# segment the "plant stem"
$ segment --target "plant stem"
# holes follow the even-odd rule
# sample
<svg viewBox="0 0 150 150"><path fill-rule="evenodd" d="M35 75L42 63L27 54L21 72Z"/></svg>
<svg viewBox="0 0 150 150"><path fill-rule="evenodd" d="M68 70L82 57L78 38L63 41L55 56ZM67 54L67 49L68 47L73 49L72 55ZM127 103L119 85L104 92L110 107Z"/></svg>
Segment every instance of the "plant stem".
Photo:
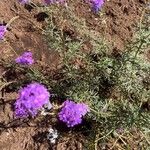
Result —
<svg viewBox="0 0 150 150"><path fill-rule="evenodd" d="M18 16L13 17L7 24L6 27L7 29L12 23L13 22L20 17Z"/></svg>

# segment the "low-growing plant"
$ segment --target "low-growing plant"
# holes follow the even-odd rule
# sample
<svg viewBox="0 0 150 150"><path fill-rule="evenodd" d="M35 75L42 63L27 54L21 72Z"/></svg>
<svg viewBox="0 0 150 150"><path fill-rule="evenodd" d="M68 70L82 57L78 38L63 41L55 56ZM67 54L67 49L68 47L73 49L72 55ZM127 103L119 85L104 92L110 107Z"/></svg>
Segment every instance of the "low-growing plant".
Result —
<svg viewBox="0 0 150 150"><path fill-rule="evenodd" d="M50 24L47 28L47 37L50 48L57 51L61 57L60 60L62 63L62 67L59 72L61 76L60 80L53 81L51 85L53 85L52 89L62 97L72 99L77 102L83 102L89 105L91 111L88 116L88 117L94 121L95 126L94 130L98 132L100 137L104 136L103 140L106 139L105 135L109 135L118 129L130 130L131 128L135 127L144 132L148 134L149 130L150 120L148 112L143 109L143 105L150 102L150 85L149 81L150 71L150 62L146 56L150 36L149 28L143 25L137 32L131 43L127 44L124 51L112 51L111 47L106 44L105 40L101 39L101 35L87 34L91 32L85 26L86 32L77 32L78 34L75 39L65 35L63 31L58 27L56 23L52 19L47 22ZM93 45L86 51L84 51L84 47L89 45ZM79 22L75 22L73 27L82 26L81 24L77 25ZM53 13L49 12L51 18L55 17ZM73 25L73 20L68 19L70 24ZM62 21L66 18L62 12ZM57 6L56 11L57 13Z"/></svg>
<svg viewBox="0 0 150 150"><path fill-rule="evenodd" d="M148 50L150 39L150 29L144 24L140 24L140 28L130 44L129 42L123 51L118 51L104 39L102 39L100 34L95 32L86 26L83 18L83 20L73 15L70 7L64 9L59 6L53 5L50 7L41 8L49 14L49 18L47 21L47 26L45 36L50 49L57 52L60 57L61 68L56 73L59 78L56 78L52 75L46 75L42 72L31 67L20 66L15 64L13 69L20 70L20 69L25 71L24 78L26 82L36 81L45 85L56 95L64 99L70 99L78 103L84 103L89 106L90 111L85 119L92 124L92 128L89 132L89 137L92 142L88 144L88 148L93 150L93 145L95 149L97 149L99 142L104 143L113 137L122 138L120 135L125 134L127 137L133 128L138 129L146 140L143 142L142 147L148 147L149 141L149 135L150 131L149 127L150 123L149 109L150 95L150 61L146 56ZM76 115L78 108L77 108L69 113L68 107L64 108L59 116L63 122L67 122L68 127L73 126L81 122L81 117L85 115L81 110L79 119ZM74 36L64 31L64 24L67 24L73 28ZM124 149L130 149L129 144L124 144ZM75 120L74 118L68 121L68 116L75 116ZM58 21L55 15L60 15ZM146 103L149 108L144 108ZM73 101L73 106L77 105Z"/></svg>

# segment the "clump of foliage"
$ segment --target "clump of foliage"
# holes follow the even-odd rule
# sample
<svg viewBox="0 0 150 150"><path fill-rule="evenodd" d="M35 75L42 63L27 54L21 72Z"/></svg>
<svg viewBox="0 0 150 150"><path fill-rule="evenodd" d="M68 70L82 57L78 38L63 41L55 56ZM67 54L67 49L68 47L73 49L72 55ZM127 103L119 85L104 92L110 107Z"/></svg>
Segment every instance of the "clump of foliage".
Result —
<svg viewBox="0 0 150 150"><path fill-rule="evenodd" d="M78 18L68 18L63 13L62 20L67 18L70 22L69 23L74 27L77 34L76 38L66 35L64 31L59 28L52 18L56 15L48 10L48 11L52 19L48 21L49 25L47 29L47 38L51 49L55 50L59 53L62 64L62 68L58 72L62 77L56 81L54 79L51 83L53 86L53 90L61 95L61 97L72 99L77 102L84 102L90 106L91 110L89 117L94 123L95 130L99 132L102 137L119 129L129 130L134 127L138 128L145 133L149 133L150 118L148 112L143 106L150 103L150 62L146 56L150 36L149 29L144 24L142 25L133 39L133 41L126 46L124 51L120 52L114 49L112 50L108 43L106 44L105 40L101 38L101 36L93 33L89 34L90 30L80 24L78 25ZM86 32L81 32L75 29L77 26L83 26L79 29L82 29ZM84 47L88 47L89 49L85 51ZM70 13L68 9L68 14ZM56 11L57 13L57 6Z"/></svg>

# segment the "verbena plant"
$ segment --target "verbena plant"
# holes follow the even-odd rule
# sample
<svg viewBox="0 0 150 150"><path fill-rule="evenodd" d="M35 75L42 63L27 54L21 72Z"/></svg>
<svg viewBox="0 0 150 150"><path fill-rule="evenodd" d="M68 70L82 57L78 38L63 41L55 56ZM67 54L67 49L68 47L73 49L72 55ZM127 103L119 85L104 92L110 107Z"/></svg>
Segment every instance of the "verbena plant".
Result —
<svg viewBox="0 0 150 150"><path fill-rule="evenodd" d="M137 32L132 42L128 44L122 52L112 52L111 46L103 39L102 39L100 34L90 30L84 23L84 20L80 19L73 15L69 9L63 10L53 7L53 9L47 9L48 13L52 19L48 20L47 33L46 37L51 50L56 50L59 54L62 67L58 72L62 77L56 81L54 79L50 82L53 87L52 88L54 92L65 98L71 99L77 102L85 102L91 107L91 113L89 113L89 119L94 121L94 125L96 132L98 128L100 135L98 136L104 136L115 131L117 129L125 129L129 130L133 127L139 128L146 133L149 133L150 117L147 110L143 108L144 104L149 104L150 98L150 61L146 56L147 50L150 40L150 30L144 23ZM66 18L68 24L73 27L77 35L75 39L65 33L63 29L59 28L59 23L64 21ZM61 14L57 23L53 20L57 14ZM84 47L88 47L89 49L85 51Z"/></svg>
<svg viewBox="0 0 150 150"><path fill-rule="evenodd" d="M93 141L93 136L95 141L94 145L100 141L103 142L109 139L107 138L118 130L128 131L134 127L141 131L145 135L146 141L149 144L148 138L150 121L149 111L150 91L150 61L146 56L150 41L150 29L144 24L140 25L140 27L132 42L128 44L123 51L116 51L112 50L112 47L105 39L101 38L100 33L93 31L86 26L84 19L76 17L69 6L66 10L56 6L52 6L43 8L50 16L47 22L47 28L45 34L50 50L55 51L59 54L62 67L56 73L59 78L50 75L44 76L43 72L33 68L27 68L25 76L27 77L25 82L37 81L46 85L55 94L62 98L72 99L76 102L84 102L89 105L91 110L86 119L92 123L92 130L90 130L91 138ZM72 29L76 36L72 36L70 33L70 28L66 33L65 28L65 22ZM145 104L146 104L148 108L144 108Z"/></svg>

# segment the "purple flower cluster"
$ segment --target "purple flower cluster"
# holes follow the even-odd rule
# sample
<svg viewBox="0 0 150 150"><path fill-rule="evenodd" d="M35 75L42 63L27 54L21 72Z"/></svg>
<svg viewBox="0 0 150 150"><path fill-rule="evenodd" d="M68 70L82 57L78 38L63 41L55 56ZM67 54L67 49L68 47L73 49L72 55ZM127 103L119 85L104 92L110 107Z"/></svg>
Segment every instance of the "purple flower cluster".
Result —
<svg viewBox="0 0 150 150"><path fill-rule="evenodd" d="M48 91L42 84L36 83L32 83L23 88L19 91L19 98L16 100L15 105L15 116L20 118L24 117L33 116L33 117L37 114L39 109L41 109L44 105L48 104L50 96L49 92Z"/></svg>
<svg viewBox="0 0 150 150"><path fill-rule="evenodd" d="M92 6L93 11L98 12L100 8L101 8L104 3L104 0L92 0L93 8Z"/></svg>
<svg viewBox="0 0 150 150"><path fill-rule="evenodd" d="M54 0L43 0L46 2L44 3L48 5L54 3Z"/></svg>
<svg viewBox="0 0 150 150"><path fill-rule="evenodd" d="M76 125L81 123L82 122L82 118L89 110L88 106L86 104L82 103L80 103L76 104L75 102L68 100L66 100L63 105L63 107L61 111L59 112L59 116L58 114L60 120L66 123L68 127L72 127Z"/></svg>
<svg viewBox="0 0 150 150"><path fill-rule="evenodd" d="M18 1L22 4L26 4L29 3L30 0L20 0Z"/></svg>
<svg viewBox="0 0 150 150"><path fill-rule="evenodd" d="M104 0L91 0L92 6L93 11L97 13L100 9L104 3Z"/></svg>
<svg viewBox="0 0 150 150"><path fill-rule="evenodd" d="M7 27L4 25L0 25L0 40L2 40L3 39L5 34L7 30Z"/></svg>
<svg viewBox="0 0 150 150"><path fill-rule="evenodd" d="M19 64L26 65L30 65L34 63L34 61L33 57L32 52L26 51L28 52L24 52L22 55L15 59L15 62Z"/></svg>

